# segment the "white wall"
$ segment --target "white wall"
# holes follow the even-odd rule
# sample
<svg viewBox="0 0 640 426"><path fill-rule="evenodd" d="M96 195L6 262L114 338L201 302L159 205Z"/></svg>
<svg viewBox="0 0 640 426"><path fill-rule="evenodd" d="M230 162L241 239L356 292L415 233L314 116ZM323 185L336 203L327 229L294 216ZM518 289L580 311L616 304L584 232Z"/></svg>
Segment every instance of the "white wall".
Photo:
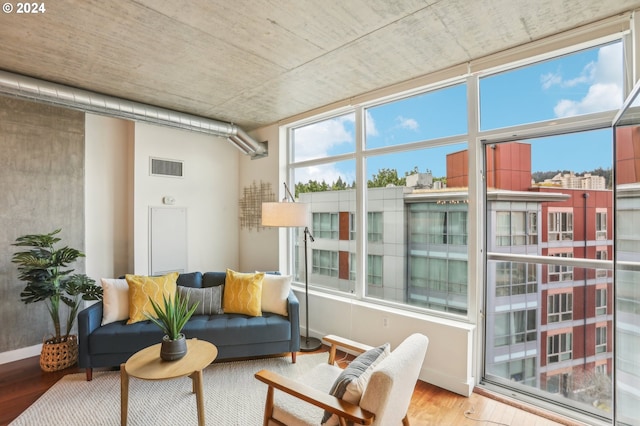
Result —
<svg viewBox="0 0 640 426"><path fill-rule="evenodd" d="M238 207L239 203L239 151L225 139L209 135L136 122L135 129L134 193L134 273L149 274L149 207L163 207L162 200L165 195L175 197L175 207L186 207L187 213L188 271L223 271L227 268L238 268L239 243L238 239L239 225ZM150 157L183 161L183 178L149 176Z"/></svg>
<svg viewBox="0 0 640 426"><path fill-rule="evenodd" d="M320 338L331 333L374 346L389 342L393 349L412 333L421 333L429 337L429 345L419 379L467 397L472 393L475 382L472 366L474 326L436 317L430 317L425 315L366 302L337 297L312 291L309 295L309 335ZM305 307L303 286L295 290L301 305L301 331L305 335Z"/></svg>
<svg viewBox="0 0 640 426"><path fill-rule="evenodd" d="M260 142L268 141L268 156L253 160L248 156L241 156L240 161L241 173L239 173L239 196L242 195L243 188L249 187L253 183L270 182L277 201L281 200L284 195L283 181L279 174L279 157L278 126L269 126L251 133L252 138ZM263 228L259 229L242 229L239 234L240 249L239 266L242 271L248 272L254 270L279 270L279 230L275 228Z"/></svg>
<svg viewBox="0 0 640 426"><path fill-rule="evenodd" d="M87 114L86 119L86 238L87 274L95 279L118 276L128 273L149 274L149 208L163 206L162 199L166 194L176 199L175 207L187 207L188 271L223 271L227 268L239 268L238 213L239 193L238 174L240 152L223 138L182 130ZM149 157L184 161L184 178L152 177L149 172Z"/></svg>
<svg viewBox="0 0 640 426"><path fill-rule="evenodd" d="M85 114L85 234L86 274L95 279L117 277L133 270L133 248L131 234L133 224L132 220L133 168L133 138L134 122L90 114Z"/></svg>

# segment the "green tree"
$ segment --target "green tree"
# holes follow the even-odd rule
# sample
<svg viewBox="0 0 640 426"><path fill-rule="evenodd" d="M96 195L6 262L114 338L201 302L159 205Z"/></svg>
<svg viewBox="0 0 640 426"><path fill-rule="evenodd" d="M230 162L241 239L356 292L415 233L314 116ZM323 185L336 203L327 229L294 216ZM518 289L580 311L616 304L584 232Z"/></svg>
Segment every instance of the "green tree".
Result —
<svg viewBox="0 0 640 426"><path fill-rule="evenodd" d="M406 171L404 176L406 177L415 174L420 173L419 170L418 166L414 166L414 168L412 170L408 171ZM429 172L429 170L426 171Z"/></svg>
<svg viewBox="0 0 640 426"><path fill-rule="evenodd" d="M368 181L368 187L371 188L381 187L385 187L389 185L401 186L405 186L406 182L406 176L401 178L399 177L396 169L381 168L377 173L373 175L372 179Z"/></svg>
<svg viewBox="0 0 640 426"><path fill-rule="evenodd" d="M332 184L331 190L343 190L347 189L347 184L343 181L341 177L338 177L338 180Z"/></svg>

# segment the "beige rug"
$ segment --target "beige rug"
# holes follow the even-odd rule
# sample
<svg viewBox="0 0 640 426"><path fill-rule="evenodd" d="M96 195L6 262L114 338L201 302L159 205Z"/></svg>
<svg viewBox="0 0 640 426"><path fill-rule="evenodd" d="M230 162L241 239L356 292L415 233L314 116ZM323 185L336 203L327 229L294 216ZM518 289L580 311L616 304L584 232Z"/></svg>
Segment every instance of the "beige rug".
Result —
<svg viewBox="0 0 640 426"><path fill-rule="evenodd" d="M211 364L204 371L205 424L215 426L261 426L267 386L253 377L260 369L267 369L293 378L317 363L326 362L328 353L298 355L296 364L292 364L290 356L285 357ZM87 383L84 373L65 376L9 425L62 425L66 426L109 425L120 425L120 377L118 371L94 371L93 380ZM191 380L187 377L164 381L147 381L131 378L129 388L128 425L197 425L196 395L191 392Z"/></svg>

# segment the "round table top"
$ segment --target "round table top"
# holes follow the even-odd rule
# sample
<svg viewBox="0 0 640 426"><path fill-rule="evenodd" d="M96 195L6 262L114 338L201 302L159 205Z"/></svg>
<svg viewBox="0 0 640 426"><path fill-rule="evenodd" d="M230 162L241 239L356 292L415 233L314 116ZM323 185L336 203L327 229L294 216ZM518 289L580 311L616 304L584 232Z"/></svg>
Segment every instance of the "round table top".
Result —
<svg viewBox="0 0 640 426"><path fill-rule="evenodd" d="M183 358L173 361L165 361L160 358L160 351L161 343L146 348L141 350L130 357L125 364L125 370L128 375L138 378L148 380L158 380L169 379L191 375L192 373L203 369L214 361L218 353L216 346L206 341L194 339L187 339L187 353Z"/></svg>

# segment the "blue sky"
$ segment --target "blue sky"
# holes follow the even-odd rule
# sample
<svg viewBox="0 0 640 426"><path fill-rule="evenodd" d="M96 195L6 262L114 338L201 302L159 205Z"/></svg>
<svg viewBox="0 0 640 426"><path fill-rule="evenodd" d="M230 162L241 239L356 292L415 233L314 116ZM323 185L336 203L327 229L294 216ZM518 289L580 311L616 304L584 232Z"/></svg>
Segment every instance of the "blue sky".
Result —
<svg viewBox="0 0 640 426"><path fill-rule="evenodd" d="M480 92L481 131L602 111L618 109L623 103L622 76L622 46L619 42L505 72L481 79ZM367 147L382 147L467 133L466 88L463 84L368 109L366 119ZM600 167L611 168L611 129L528 141L532 146L532 171L572 170L578 173ZM296 130L296 160L319 158L355 151L354 115L345 116L315 124ZM396 168L401 175L417 166L420 171L431 170L436 177L445 175L445 154L466 149L466 144L450 146L370 158L367 163L367 176L370 177L381 168ZM324 180L330 183L340 176L349 182L353 180L354 162L348 162L304 169L297 172L296 181Z"/></svg>

